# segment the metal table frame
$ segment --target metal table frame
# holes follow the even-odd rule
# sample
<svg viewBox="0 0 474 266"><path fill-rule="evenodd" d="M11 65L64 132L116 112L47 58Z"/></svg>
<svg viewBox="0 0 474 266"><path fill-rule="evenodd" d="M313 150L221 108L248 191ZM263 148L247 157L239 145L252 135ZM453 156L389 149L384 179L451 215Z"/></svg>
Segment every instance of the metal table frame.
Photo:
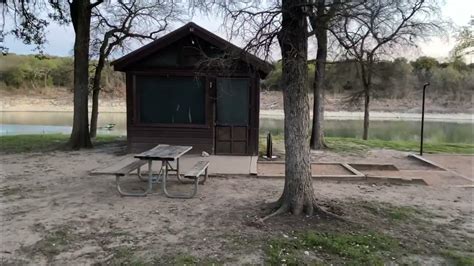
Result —
<svg viewBox="0 0 474 266"><path fill-rule="evenodd" d="M178 180L182 183L186 183L180 175L179 165L179 161L180 157L193 148L190 146L178 146L162 145L162 144L157 146L150 150L144 152L134 156L137 158L148 161L148 180L143 179L143 178L139 173L138 177L143 181L148 181L148 187L146 191L142 194L137 194L137 196L145 196L151 193L153 189L153 184L161 181L162 185L162 190L164 194L168 197L173 198L189 198L189 195L172 194L168 192L166 185L169 172L175 172ZM157 150L161 148L165 148L167 147L179 147L181 150L177 153L167 157L153 156L152 152ZM158 172L156 182L154 182L154 178L152 167L153 161L161 161L160 171ZM172 161L176 161L176 167L173 167L170 162Z"/></svg>

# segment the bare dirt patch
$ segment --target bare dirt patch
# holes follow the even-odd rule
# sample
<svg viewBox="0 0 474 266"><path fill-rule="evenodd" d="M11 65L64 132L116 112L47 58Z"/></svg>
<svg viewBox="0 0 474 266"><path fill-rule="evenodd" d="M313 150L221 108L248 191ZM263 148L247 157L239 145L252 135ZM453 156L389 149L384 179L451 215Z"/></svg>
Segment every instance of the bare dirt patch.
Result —
<svg viewBox="0 0 474 266"><path fill-rule="evenodd" d="M443 263L446 259L440 254L445 249L472 255L470 247L474 238L472 190L464 188L415 186L393 186L315 181L314 185L318 198L323 206L342 215L352 222L348 223L326 220L319 217L298 217L284 216L272 219L262 226L255 224L256 219L263 216L261 206L265 202L277 199L283 187L283 180L240 177L230 178L211 178L200 190L197 197L189 200L166 199L159 191L145 198L121 198L114 189L114 176L89 176L88 171L124 158L123 147L110 145L98 149L71 152L61 151L42 153L1 154L0 188L1 238L0 253L2 264L83 264L106 263L117 264L150 263L187 265L199 263L261 264L279 258L272 255L268 242L290 237L295 237L309 230L330 234L338 241L351 234L369 234L374 230L393 240L395 245L405 251L393 255L396 262L429 258ZM326 263L341 263L349 258L328 252L310 251L311 258ZM302 250L295 258L306 255ZM175 189L185 189L180 185L175 185Z"/></svg>

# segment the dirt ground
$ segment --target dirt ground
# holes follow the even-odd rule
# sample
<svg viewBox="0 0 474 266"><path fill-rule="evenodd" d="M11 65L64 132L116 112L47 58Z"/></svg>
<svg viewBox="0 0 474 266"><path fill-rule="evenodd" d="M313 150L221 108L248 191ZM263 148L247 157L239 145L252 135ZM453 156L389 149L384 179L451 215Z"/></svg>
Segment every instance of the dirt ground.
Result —
<svg viewBox="0 0 474 266"><path fill-rule="evenodd" d="M445 261L438 250L454 250L472 255L472 245L474 237L473 212L473 190L469 188L408 185L401 186L319 181L313 182L317 197L323 206L344 217L346 221L335 221L322 217L297 217L283 216L268 220L264 225L256 224L256 219L266 214L261 209L263 203L277 199L282 190L283 179L263 179L247 177L211 178L200 190L197 197L189 200L168 199L160 191L143 198L121 198L114 188L114 176L89 176L89 171L98 167L103 167L126 156L121 146L109 144L92 150L70 152L58 151L42 153L0 154L0 194L1 233L0 252L2 265L19 264L43 265L114 264L132 263L134 259L161 264L189 264L189 255L201 262L236 264L263 264L268 258L268 240L275 237L286 237L300 231L313 230L320 232L336 231L350 234L361 231L376 230L395 238L406 252L391 259L401 263L408 261L442 265ZM399 220L395 222L381 211L388 208L409 208L421 210L413 220ZM341 263L336 258L322 256L323 263ZM129 182L131 187L144 185L131 178ZM191 188L184 185L175 184L174 189L182 190Z"/></svg>

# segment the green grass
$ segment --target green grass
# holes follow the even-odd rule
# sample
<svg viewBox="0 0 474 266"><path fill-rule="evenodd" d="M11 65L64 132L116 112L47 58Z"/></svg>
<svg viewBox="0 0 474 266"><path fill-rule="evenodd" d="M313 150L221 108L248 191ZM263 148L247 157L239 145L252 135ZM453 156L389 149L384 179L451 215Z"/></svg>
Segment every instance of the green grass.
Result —
<svg viewBox="0 0 474 266"><path fill-rule="evenodd" d="M347 138L327 137L326 140L329 147L337 151L342 151L352 149L363 151L373 148L382 148L403 151L411 151L415 152L419 150L419 142L407 141L397 141L371 140L366 140L351 138ZM474 154L474 144L460 143L424 143L424 151L427 153L433 153Z"/></svg>
<svg viewBox="0 0 474 266"><path fill-rule="evenodd" d="M325 139L329 149L335 152L340 152L356 154L363 154L372 149L389 149L401 151L405 151L418 152L420 143L411 141L403 141L399 140L395 141L390 141L373 139L365 140L353 138L327 137ZM424 152L429 153L465 154L474 154L474 144L464 143L424 143ZM266 148L266 136L260 136L259 148L260 152L265 152ZM272 137L275 148L275 143L281 143L285 140L282 135L276 135Z"/></svg>
<svg viewBox="0 0 474 266"><path fill-rule="evenodd" d="M360 233L356 234L328 233L323 233L310 231L293 237L283 237L275 238L270 241L265 253L267 262L272 265L286 264L289 265L309 264L313 265L321 264L322 260L327 261L333 261L337 264L364 265L383 265L386 261L391 260L395 252L399 250L398 242L394 239L388 236L377 233Z"/></svg>
<svg viewBox="0 0 474 266"><path fill-rule="evenodd" d="M69 135L61 134L45 134L39 135L25 135L3 136L0 137L0 152L9 153L34 152L41 152L48 151L65 148L66 143L69 139ZM118 136L108 135L100 135L92 142L97 145L116 141L123 137Z"/></svg>
<svg viewBox="0 0 474 266"><path fill-rule="evenodd" d="M63 227L65 228L60 228L48 233L44 238L37 242L34 246L34 251L38 251L47 257L51 258L55 256L68 249L69 245L73 241L74 237L70 232L69 228Z"/></svg>

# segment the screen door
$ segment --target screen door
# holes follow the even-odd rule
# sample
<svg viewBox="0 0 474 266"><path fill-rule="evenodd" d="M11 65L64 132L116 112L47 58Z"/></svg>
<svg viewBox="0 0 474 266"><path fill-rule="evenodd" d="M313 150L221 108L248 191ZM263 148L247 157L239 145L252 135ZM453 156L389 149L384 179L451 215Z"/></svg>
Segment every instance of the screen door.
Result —
<svg viewBox="0 0 474 266"><path fill-rule="evenodd" d="M218 78L216 90L217 94L216 107L216 143L216 149L215 150L216 154L247 154L248 144L249 118L249 79L245 78Z"/></svg>

